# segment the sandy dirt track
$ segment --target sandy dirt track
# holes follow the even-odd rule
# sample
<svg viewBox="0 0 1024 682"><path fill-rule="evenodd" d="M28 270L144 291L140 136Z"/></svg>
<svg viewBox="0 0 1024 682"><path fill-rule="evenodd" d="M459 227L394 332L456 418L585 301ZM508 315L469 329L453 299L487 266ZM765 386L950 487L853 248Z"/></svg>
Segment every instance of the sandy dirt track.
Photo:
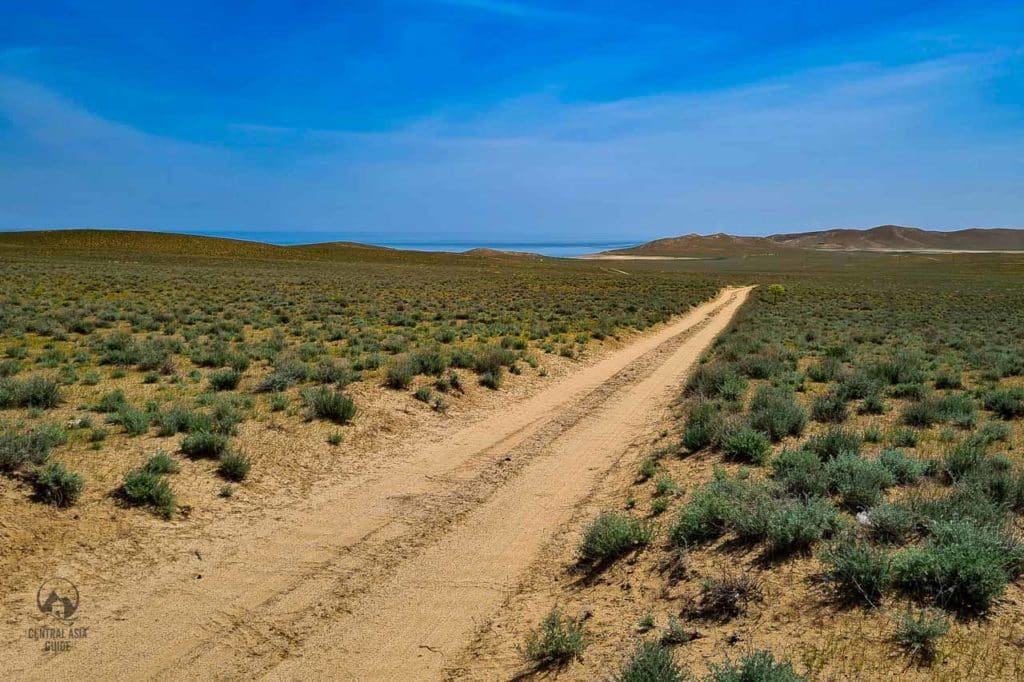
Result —
<svg viewBox="0 0 1024 682"><path fill-rule="evenodd" d="M476 626L514 589L545 542L571 518L574 509L607 470L623 456L638 452L696 360L728 323L751 289L729 289L668 325L504 411L455 432L444 443L409 443L405 453L387 464L321 489L302 503L246 527L220 527L197 539L197 550L133 584L105 585L102 575L80 589L92 599L77 625L89 627L88 637L66 653L44 654L38 641L5 638L0 654L0 668L8 679L250 679L430 680L445 677L446 663L468 644ZM38 621L28 605L25 623Z"/></svg>

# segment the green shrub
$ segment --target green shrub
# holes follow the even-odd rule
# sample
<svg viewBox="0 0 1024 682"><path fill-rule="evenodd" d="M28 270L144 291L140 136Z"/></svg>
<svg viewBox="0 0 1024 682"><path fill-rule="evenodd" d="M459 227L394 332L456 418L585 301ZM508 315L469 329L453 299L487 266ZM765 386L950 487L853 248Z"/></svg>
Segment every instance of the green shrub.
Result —
<svg viewBox="0 0 1024 682"><path fill-rule="evenodd" d="M896 429L891 436L891 443L896 447L903 447L912 448L917 446L919 439L919 433L913 428Z"/></svg>
<svg viewBox="0 0 1024 682"><path fill-rule="evenodd" d="M944 396L928 399L906 406L902 413L902 419L905 424L917 427L927 427L937 423L943 423L951 421L961 425L971 425L976 417L976 408L972 400L964 394L951 394Z"/></svg>
<svg viewBox="0 0 1024 682"><path fill-rule="evenodd" d="M157 427L157 435L163 437L173 436L178 433L185 433L202 430L213 430L213 419L208 415L193 411L186 407L180 405L176 405L156 415L155 420Z"/></svg>
<svg viewBox="0 0 1024 682"><path fill-rule="evenodd" d="M728 529L728 520L733 514L735 509L742 501L750 496L750 483L729 478L717 471L715 479L694 491L692 497L680 510L677 521L670 531L670 541L677 546L685 546L716 538Z"/></svg>
<svg viewBox="0 0 1024 682"><path fill-rule="evenodd" d="M180 470L178 465L164 450L159 450L147 459L141 470L144 472L155 474L163 474L176 473Z"/></svg>
<svg viewBox="0 0 1024 682"><path fill-rule="evenodd" d="M388 366L384 376L384 385L390 388L400 390L408 388L416 374L418 368L413 358L407 355L400 355L394 358Z"/></svg>
<svg viewBox="0 0 1024 682"><path fill-rule="evenodd" d="M274 370L259 382L256 388L257 392L278 393L308 379L311 373L309 367L299 359L292 357L282 357L275 362Z"/></svg>
<svg viewBox="0 0 1024 682"><path fill-rule="evenodd" d="M842 368L842 363L837 357L826 356L814 364L807 367L806 374L813 381L821 383L826 382L830 382L836 378Z"/></svg>
<svg viewBox="0 0 1024 682"><path fill-rule="evenodd" d="M206 431L199 431L188 434L182 441L181 446L182 452L193 458L217 458L227 448L228 438L225 434Z"/></svg>
<svg viewBox="0 0 1024 682"><path fill-rule="evenodd" d="M425 348L415 351L411 356L411 361L415 364L417 374L422 374L435 376L439 376L445 372L449 367L451 363L450 358L444 353L437 348Z"/></svg>
<svg viewBox="0 0 1024 682"><path fill-rule="evenodd" d="M817 396L813 401L811 413L814 420L819 422L828 423L842 423L846 421L848 417L845 398L839 393L831 391L825 394Z"/></svg>
<svg viewBox="0 0 1024 682"><path fill-rule="evenodd" d="M339 388L343 388L352 382L355 377L347 363L328 360L323 360L317 365L312 374L313 379L318 383L325 384L332 384Z"/></svg>
<svg viewBox="0 0 1024 682"><path fill-rule="evenodd" d="M889 389L887 394L891 397L899 399L905 399L913 401L919 401L923 400L929 395L930 391L929 387L922 383L906 383L904 384L898 384L893 386Z"/></svg>
<svg viewBox="0 0 1024 682"><path fill-rule="evenodd" d="M877 425L870 425L863 430L862 437L863 441L869 443L879 443L883 441L884 434L881 428Z"/></svg>
<svg viewBox="0 0 1024 682"><path fill-rule="evenodd" d="M166 518L170 518L174 513L176 506L176 498L168 483L161 475L139 470L134 470L126 473L121 489L121 495L129 504L137 506L149 506Z"/></svg>
<svg viewBox="0 0 1024 682"><path fill-rule="evenodd" d="M479 375L479 383L489 389L496 390L500 387L502 375L502 373L500 366L498 369L484 372Z"/></svg>
<svg viewBox="0 0 1024 682"><path fill-rule="evenodd" d="M929 463L907 456L901 449L886 449L878 456L878 461L893 477L896 483L903 485L916 483L928 472Z"/></svg>
<svg viewBox="0 0 1024 682"><path fill-rule="evenodd" d="M766 651L759 651L745 656L737 663L727 661L720 665L711 664L710 668L711 672L704 682L803 682L806 678L797 674L789 661L776 661L772 654Z"/></svg>
<svg viewBox="0 0 1024 682"><path fill-rule="evenodd" d="M698 396L708 399L723 398L730 399L729 393L735 393L737 385L742 385L741 395L747 384L731 365L723 364L702 364L695 369L686 383L685 396Z"/></svg>
<svg viewBox="0 0 1024 682"><path fill-rule="evenodd" d="M837 392L847 400L867 400L880 394L882 387L880 380L866 372L858 370L843 375L838 381Z"/></svg>
<svg viewBox="0 0 1024 682"><path fill-rule="evenodd" d="M924 609L916 616L908 609L907 613L899 620L895 634L895 641L913 657L928 661L933 660L937 651L937 643L939 639L947 634L949 630L949 622L944 613L938 610L930 609Z"/></svg>
<svg viewBox="0 0 1024 682"><path fill-rule="evenodd" d="M118 412L129 405L122 389L117 389L110 392L103 394L97 403L93 408L94 411L108 414Z"/></svg>
<svg viewBox="0 0 1024 682"><path fill-rule="evenodd" d="M52 462L36 471L32 482L35 495L42 502L59 507L67 507L72 505L79 499L84 485L81 476L66 469L63 464Z"/></svg>
<svg viewBox="0 0 1024 682"><path fill-rule="evenodd" d="M869 531L873 539L879 542L890 544L902 544L915 533L919 524L918 516L911 508L902 504L882 503L869 509L868 516L870 522Z"/></svg>
<svg viewBox="0 0 1024 682"><path fill-rule="evenodd" d="M243 453L232 450L225 450L219 457L218 473L227 480L239 482L245 479L248 475L251 469L251 461Z"/></svg>
<svg viewBox="0 0 1024 682"><path fill-rule="evenodd" d="M60 385L57 380L37 375L33 375L23 380L8 378L0 378L0 409L13 407L43 409L49 409L58 406L62 399L60 391Z"/></svg>
<svg viewBox="0 0 1024 682"><path fill-rule="evenodd" d="M212 390L217 391L226 391L236 389L242 377L242 372L232 368L223 368L210 373L208 378Z"/></svg>
<svg viewBox="0 0 1024 682"><path fill-rule="evenodd" d="M353 400L342 392L325 386L320 386L302 391L301 395L303 400L310 410L311 415L316 418L325 419L337 424L346 424L353 418L356 412L356 408Z"/></svg>
<svg viewBox="0 0 1024 682"><path fill-rule="evenodd" d="M1024 416L1024 389L996 389L988 391L982 395L982 403L985 409L992 411L1004 420L1011 420Z"/></svg>
<svg viewBox="0 0 1024 682"><path fill-rule="evenodd" d="M42 427L26 432L21 432L9 426L1 426L0 431L0 472L10 473L28 465L40 466L46 463L49 458L51 449L64 440L64 434L57 428Z"/></svg>
<svg viewBox="0 0 1024 682"><path fill-rule="evenodd" d="M980 527L965 518L951 521L932 521L929 525L930 536L925 546L909 548L896 555L893 566L895 584L908 593L931 599L941 607L962 611L985 612L1003 592L1009 581L1019 573L1024 562L1024 551L1019 544L996 529Z"/></svg>
<svg viewBox="0 0 1024 682"><path fill-rule="evenodd" d="M829 489L840 496L845 507L852 511L865 510L875 505L882 499L885 490L895 484L895 479L892 473L877 461L854 455L847 454L838 456L827 463L826 472L829 482Z"/></svg>
<svg viewBox="0 0 1024 682"><path fill-rule="evenodd" d="M884 413L886 409L884 399L878 394L873 394L864 398L858 409L859 414L872 415L880 415Z"/></svg>
<svg viewBox="0 0 1024 682"><path fill-rule="evenodd" d="M850 535L846 535L837 540L821 553L819 558L826 567L825 576L846 599L861 601L874 606L878 605L883 593L891 581L890 557L885 553Z"/></svg>
<svg viewBox="0 0 1024 682"><path fill-rule="evenodd" d="M674 661L672 649L658 642L642 642L638 647L630 660L618 675L613 678L614 682L686 682L689 678Z"/></svg>
<svg viewBox="0 0 1024 682"><path fill-rule="evenodd" d="M538 628L528 636L525 649L525 656L539 667L560 667L580 658L589 643L583 624L564 616L556 607L550 611Z"/></svg>
<svg viewBox="0 0 1024 682"><path fill-rule="evenodd" d="M431 388L424 386L419 388L414 392L413 396L415 399L428 404L432 396Z"/></svg>
<svg viewBox="0 0 1024 682"><path fill-rule="evenodd" d="M584 561L598 562L612 560L649 543L653 534L651 529L642 521L622 512L606 512L599 515L586 530L578 550L580 559Z"/></svg>
<svg viewBox="0 0 1024 682"><path fill-rule="evenodd" d="M121 425L129 436L138 436L143 435L148 432L152 418L150 414L141 411L126 404L116 413L106 419L111 423Z"/></svg>
<svg viewBox="0 0 1024 682"><path fill-rule="evenodd" d="M798 436L805 428L807 416L805 411L797 402L791 390L785 388L761 386L751 400L749 420L754 428L767 434L772 441L776 442L787 436Z"/></svg>
<svg viewBox="0 0 1024 682"><path fill-rule="evenodd" d="M968 475L975 471L985 463L987 446L984 440L974 437L969 437L949 450L944 456L943 465L945 474L950 480L955 481Z"/></svg>
<svg viewBox="0 0 1024 682"><path fill-rule="evenodd" d="M885 381L891 385L920 383L925 379L920 356L905 352L898 352L888 360L877 363L871 370L873 375Z"/></svg>
<svg viewBox="0 0 1024 682"><path fill-rule="evenodd" d="M963 384L962 379L960 374L951 370L943 370L936 373L934 382L936 389L963 389Z"/></svg>
<svg viewBox="0 0 1024 682"><path fill-rule="evenodd" d="M837 428L831 428L827 432L813 436L804 444L804 448L813 453L823 460L829 460L842 455L858 455L861 447L861 439L855 432Z"/></svg>
<svg viewBox="0 0 1024 682"><path fill-rule="evenodd" d="M766 519L766 533L765 537L768 552L773 555L786 554L806 549L821 539L831 536L839 527L839 518L837 510L827 499L814 498L804 501L787 499L770 506Z"/></svg>
<svg viewBox="0 0 1024 682"><path fill-rule="evenodd" d="M721 440L721 448L726 457L735 461L748 462L760 464L765 461L771 451L771 443L768 436L745 423L739 422L726 427Z"/></svg>
<svg viewBox="0 0 1024 682"><path fill-rule="evenodd" d="M722 427L722 421L718 406L709 401L698 401L690 410L683 429L681 441L683 446L690 452L696 452L715 444Z"/></svg>
<svg viewBox="0 0 1024 682"><path fill-rule="evenodd" d="M784 488L790 494L806 498L825 495L828 488L828 480L823 463L816 454L806 450L785 450L772 461L773 476Z"/></svg>

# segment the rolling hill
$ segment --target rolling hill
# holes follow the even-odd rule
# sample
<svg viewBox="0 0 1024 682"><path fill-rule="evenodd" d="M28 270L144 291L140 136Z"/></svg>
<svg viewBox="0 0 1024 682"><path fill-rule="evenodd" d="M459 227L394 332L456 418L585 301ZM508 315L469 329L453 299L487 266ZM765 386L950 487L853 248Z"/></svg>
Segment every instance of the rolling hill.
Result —
<svg viewBox="0 0 1024 682"><path fill-rule="evenodd" d="M892 225L884 225L866 229L838 229L801 233L772 235L769 239L780 244L802 248L836 250L985 251L1024 250L1024 229L974 228L946 232Z"/></svg>
<svg viewBox="0 0 1024 682"><path fill-rule="evenodd" d="M666 256L700 258L744 257L785 253L797 253L802 250L854 251L1024 251L1024 229L993 228L989 229L975 228L946 232L891 225L885 225L866 229L845 228L801 233L777 234L768 237L734 236L721 233L710 235L691 234L683 236L659 239L634 247L601 252L603 256Z"/></svg>
<svg viewBox="0 0 1024 682"><path fill-rule="evenodd" d="M692 234L655 240L635 247L605 251L601 255L644 256L669 256L699 258L720 258L738 256L770 255L775 253L792 251L794 247L764 237L734 236L721 233L710 235Z"/></svg>

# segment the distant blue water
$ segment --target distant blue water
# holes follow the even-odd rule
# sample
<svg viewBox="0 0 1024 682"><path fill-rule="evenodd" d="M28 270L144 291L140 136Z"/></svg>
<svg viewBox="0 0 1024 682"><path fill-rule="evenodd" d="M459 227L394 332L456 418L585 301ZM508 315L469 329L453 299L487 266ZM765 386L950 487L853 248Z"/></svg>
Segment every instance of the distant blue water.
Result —
<svg viewBox="0 0 1024 682"><path fill-rule="evenodd" d="M292 245L318 243L336 241L347 241L406 250L460 252L476 248L487 248L508 251L527 252L556 257L573 257L611 249L626 248L636 245L641 242L605 241L578 241L510 242L459 240L435 241L391 240L376 240L369 236L357 236L317 233L289 232L241 232L219 231L214 236L258 241L282 245Z"/></svg>
<svg viewBox="0 0 1024 682"><path fill-rule="evenodd" d="M637 245L635 242L489 242L454 241L450 242L382 242L377 245L407 250L460 252L476 248L486 248L506 251L527 252L556 257L573 257L611 249L626 248Z"/></svg>

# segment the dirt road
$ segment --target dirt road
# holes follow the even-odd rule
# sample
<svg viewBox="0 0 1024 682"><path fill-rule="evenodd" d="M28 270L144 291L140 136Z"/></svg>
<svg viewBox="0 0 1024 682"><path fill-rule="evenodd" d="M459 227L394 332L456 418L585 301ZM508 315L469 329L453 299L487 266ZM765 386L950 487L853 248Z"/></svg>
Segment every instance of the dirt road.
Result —
<svg viewBox="0 0 1024 682"><path fill-rule="evenodd" d="M68 652L42 653L42 643L21 633L17 639L6 638L0 651L0 667L8 678L173 679L439 679L447 660L467 644L477 624L513 589L541 546L569 517L603 473L624 455L639 453L698 356L725 327L750 290L732 288L668 325L505 411L465 428L440 443L412 443L386 465L324 488L302 504L244 528L216 524L195 543L195 551L130 584L108 585L101 574L79 588L88 600L75 625L89 630ZM33 602L22 616L28 628L38 624Z"/></svg>

